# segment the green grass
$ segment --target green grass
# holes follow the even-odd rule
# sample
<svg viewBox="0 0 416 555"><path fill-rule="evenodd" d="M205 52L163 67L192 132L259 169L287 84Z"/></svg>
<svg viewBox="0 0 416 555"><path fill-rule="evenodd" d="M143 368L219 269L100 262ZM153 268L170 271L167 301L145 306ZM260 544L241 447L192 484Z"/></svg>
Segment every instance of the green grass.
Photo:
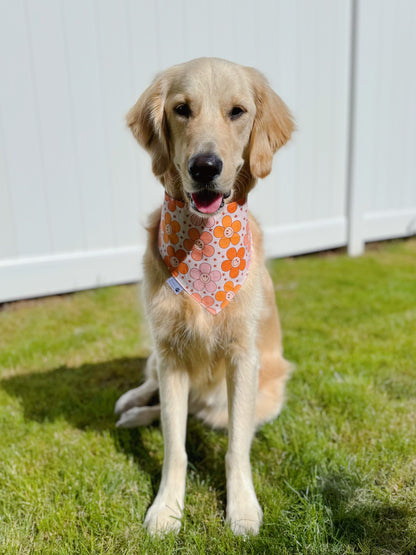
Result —
<svg viewBox="0 0 416 555"><path fill-rule="evenodd" d="M4 305L0 313L0 553L68 554L201 553L353 554L416 554L416 239L373 246L358 260L336 253L275 261L271 265L284 332L285 353L297 366L287 387L287 402L280 418L258 431L252 447L253 474L258 497L264 511L264 524L258 537L235 538L224 524L225 494L224 457L228 437L208 429L193 419L189 419L187 446L189 462L185 516L180 534L162 539L147 538L142 526L143 517L158 488L164 446L158 425L136 430L115 430L113 408L117 396L138 383L150 345L134 286L114 287L41 300Z"/></svg>

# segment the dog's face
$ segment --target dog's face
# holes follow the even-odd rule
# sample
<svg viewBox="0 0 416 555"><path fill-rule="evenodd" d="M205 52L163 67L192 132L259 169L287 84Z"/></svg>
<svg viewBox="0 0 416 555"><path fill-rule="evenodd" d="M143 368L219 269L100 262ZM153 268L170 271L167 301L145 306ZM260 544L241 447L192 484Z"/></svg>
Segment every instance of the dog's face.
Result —
<svg viewBox="0 0 416 555"><path fill-rule="evenodd" d="M246 77L239 67L227 66L227 71L222 67L210 68L206 63L197 65L191 72L188 66L183 66L170 84L165 104L165 110L170 136L173 162L180 176L184 192L190 200L193 208L201 212L211 213L217 211L226 198L230 198L236 178L244 163L243 156L248 143L256 112L255 102Z"/></svg>
<svg viewBox="0 0 416 555"><path fill-rule="evenodd" d="M203 58L173 67L158 76L127 115L128 124L139 143L150 152L153 162L153 171L161 180L170 195L189 203L192 210L201 214L212 214L218 211L225 203L245 196L257 178L270 174L273 154L289 139L293 129L293 121L287 108L282 101L272 90L263 76L254 69L213 58Z"/></svg>

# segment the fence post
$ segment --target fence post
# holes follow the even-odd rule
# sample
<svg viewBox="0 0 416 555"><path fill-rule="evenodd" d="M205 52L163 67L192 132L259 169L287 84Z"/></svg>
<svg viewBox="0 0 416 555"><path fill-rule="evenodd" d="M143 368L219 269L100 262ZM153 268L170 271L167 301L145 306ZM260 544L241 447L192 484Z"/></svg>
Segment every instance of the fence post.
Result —
<svg viewBox="0 0 416 555"><path fill-rule="evenodd" d="M356 125L355 127L356 110L357 62L358 58L357 54L359 34L359 4L360 0L351 0L351 37L350 60L350 77L349 124L348 156L347 169L347 210L348 232L348 254L351 256L360 256L364 251L365 245L363 237L363 210L362 193L357 186L357 182L355 172L355 154L354 150L356 145L355 137Z"/></svg>

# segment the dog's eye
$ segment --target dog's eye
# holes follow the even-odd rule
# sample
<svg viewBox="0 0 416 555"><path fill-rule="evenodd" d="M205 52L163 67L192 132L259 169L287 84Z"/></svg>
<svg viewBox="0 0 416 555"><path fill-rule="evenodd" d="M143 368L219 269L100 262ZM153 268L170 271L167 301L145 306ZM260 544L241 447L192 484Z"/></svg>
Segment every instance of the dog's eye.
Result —
<svg viewBox="0 0 416 555"><path fill-rule="evenodd" d="M245 111L242 107L238 106L234 106L230 112L230 118L233 120L235 120L242 116L245 112Z"/></svg>
<svg viewBox="0 0 416 555"><path fill-rule="evenodd" d="M176 114L180 116L185 118L189 118L191 115L191 110L188 104L184 103L182 103L175 106L174 111Z"/></svg>

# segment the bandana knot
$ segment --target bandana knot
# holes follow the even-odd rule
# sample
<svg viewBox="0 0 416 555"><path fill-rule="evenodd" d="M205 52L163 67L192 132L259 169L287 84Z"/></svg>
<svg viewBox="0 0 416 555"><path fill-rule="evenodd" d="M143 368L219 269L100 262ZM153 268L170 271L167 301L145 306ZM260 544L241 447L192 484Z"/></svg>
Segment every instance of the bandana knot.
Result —
<svg viewBox="0 0 416 555"><path fill-rule="evenodd" d="M165 199L162 209L159 231L159 250L161 257L175 280L191 297L213 314L217 314L231 302L243 284L247 276L251 258L252 242L248 219L248 209L246 200L230 203L224 206L220 212L212 216L202 217L191 212L185 203L174 199L165 194Z"/></svg>

